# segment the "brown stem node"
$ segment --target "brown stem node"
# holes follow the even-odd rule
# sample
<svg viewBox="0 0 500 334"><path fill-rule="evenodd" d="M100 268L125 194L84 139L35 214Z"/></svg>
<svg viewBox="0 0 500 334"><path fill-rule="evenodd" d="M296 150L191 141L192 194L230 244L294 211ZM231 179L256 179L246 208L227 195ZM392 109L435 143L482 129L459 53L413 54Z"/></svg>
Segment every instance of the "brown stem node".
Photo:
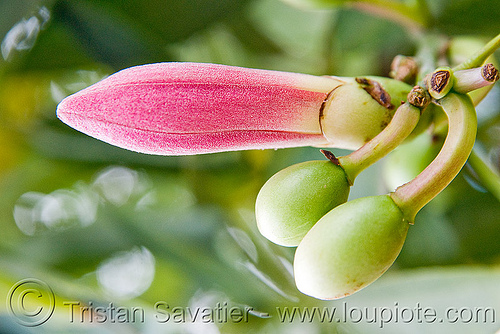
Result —
<svg viewBox="0 0 500 334"><path fill-rule="evenodd" d="M423 87L419 86L414 86L407 96L408 102L412 105L422 110L428 106L428 105L431 101L430 97L428 93Z"/></svg>

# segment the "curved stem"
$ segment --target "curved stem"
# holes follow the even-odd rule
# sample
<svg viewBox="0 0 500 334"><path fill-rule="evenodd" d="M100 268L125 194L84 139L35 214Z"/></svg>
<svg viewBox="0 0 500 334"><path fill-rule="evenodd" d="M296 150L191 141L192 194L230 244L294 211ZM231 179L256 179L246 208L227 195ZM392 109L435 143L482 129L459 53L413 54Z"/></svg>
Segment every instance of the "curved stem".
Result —
<svg viewBox="0 0 500 334"><path fill-rule="evenodd" d="M500 174L493 169L476 151L474 148L468 160L472 168L476 173L481 181L482 185L489 191L500 201Z"/></svg>
<svg viewBox="0 0 500 334"><path fill-rule="evenodd" d="M481 66L485 62L487 58L495 52L500 46L500 33L487 43L482 49L477 52L467 60L457 66L453 68L453 71L463 70Z"/></svg>
<svg viewBox="0 0 500 334"><path fill-rule="evenodd" d="M391 195L396 204L400 207L408 221L412 223L418 211L442 191L456 176L466 162L474 144L477 128L477 120L475 110L471 100L469 96L455 93L450 93L438 102L442 107L448 118L448 133L444 144L438 155L429 166L422 171L415 179L397 188Z"/></svg>
<svg viewBox="0 0 500 334"><path fill-rule="evenodd" d="M420 118L421 110L407 102L397 109L390 123L376 136L357 150L346 156L340 157L338 159L346 174L348 181L352 185L357 175L362 171L374 163L394 149L413 131Z"/></svg>

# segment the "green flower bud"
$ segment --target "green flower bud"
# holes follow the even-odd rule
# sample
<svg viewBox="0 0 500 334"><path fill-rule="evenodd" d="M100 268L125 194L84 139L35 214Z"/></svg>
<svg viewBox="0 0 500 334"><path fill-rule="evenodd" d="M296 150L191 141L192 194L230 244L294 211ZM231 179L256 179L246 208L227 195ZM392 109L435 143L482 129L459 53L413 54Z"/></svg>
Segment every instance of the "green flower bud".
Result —
<svg viewBox="0 0 500 334"><path fill-rule="evenodd" d="M297 246L304 236L321 217L336 206L347 201L350 187L343 168L329 161L308 161L291 166L278 172L267 181L258 194L256 202L256 216L258 228L262 235L274 243L284 246Z"/></svg>
<svg viewBox="0 0 500 334"><path fill-rule="evenodd" d="M409 225L404 219L401 211L388 194L357 199L336 207L319 220L303 239L296 250L294 262L294 270L296 285L301 292L319 299L335 299L350 295L373 282L385 272L396 259L403 245Z"/></svg>

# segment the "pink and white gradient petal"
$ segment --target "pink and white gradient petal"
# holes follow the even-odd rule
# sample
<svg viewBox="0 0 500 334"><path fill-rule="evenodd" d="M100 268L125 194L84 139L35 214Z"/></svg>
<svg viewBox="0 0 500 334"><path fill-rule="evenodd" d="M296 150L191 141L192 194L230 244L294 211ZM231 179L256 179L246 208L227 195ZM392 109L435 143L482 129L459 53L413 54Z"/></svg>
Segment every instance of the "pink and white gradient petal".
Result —
<svg viewBox="0 0 500 334"><path fill-rule="evenodd" d="M57 108L57 116L65 123L82 132L116 146L143 153L166 155L185 155L236 150L278 148L304 146L320 146L327 143L320 126L320 110L329 93L343 82L332 78L284 72L243 68L223 65L192 63L158 63L125 69L63 100Z"/></svg>

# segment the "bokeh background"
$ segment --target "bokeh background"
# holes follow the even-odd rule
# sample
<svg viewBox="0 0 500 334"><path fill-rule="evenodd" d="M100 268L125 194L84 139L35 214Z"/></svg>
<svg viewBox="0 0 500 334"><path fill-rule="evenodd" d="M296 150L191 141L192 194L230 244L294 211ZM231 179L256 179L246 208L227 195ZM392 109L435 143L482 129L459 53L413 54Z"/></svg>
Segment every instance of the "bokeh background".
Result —
<svg viewBox="0 0 500 334"><path fill-rule="evenodd" d="M391 333L494 333L500 329L500 203L471 168L466 167L454 182L419 214L401 254L392 268L373 285L346 299L331 302L319 301L300 294L295 288L291 274L292 249L272 245L257 232L254 216L254 201L261 186L274 172L297 162L323 158L317 148L233 152L183 157L148 156L120 149L88 137L64 125L55 117L55 107L61 99L125 67L161 61L183 61L206 62L325 75L388 75L392 58L398 54L413 55L420 47L406 27L387 19L357 9L354 1L323 1L325 8L307 9L276 0L120 0L111 1L83 0L5 0L0 3L0 333L332 333L368 333L381 331ZM500 32L500 2L472 0L429 0L425 23L428 36L446 43L450 39L463 42L462 53L468 53ZM351 198L384 193L400 180L398 176L421 166L436 147L425 137L411 143L361 175L352 189ZM55 311L50 320L38 327L22 326L10 313L8 295L16 282L33 277L50 285L56 297ZM154 303L164 301L172 307L213 307L218 303L254 310L246 323L158 323L152 316ZM480 122L477 148L497 173L500 167L500 93L497 85L477 109ZM70 321L66 301L105 306L142 307L148 316L147 321L97 324L87 318ZM414 308L418 306L433 308L442 316L447 308L465 309L464 318L453 323L393 320L381 328L380 309ZM296 307L339 307L335 321L281 321L277 309ZM476 312L470 320L468 310L495 309L496 319ZM341 308L365 310L361 321L357 312L344 319ZM415 1L361 1L405 5Z"/></svg>

